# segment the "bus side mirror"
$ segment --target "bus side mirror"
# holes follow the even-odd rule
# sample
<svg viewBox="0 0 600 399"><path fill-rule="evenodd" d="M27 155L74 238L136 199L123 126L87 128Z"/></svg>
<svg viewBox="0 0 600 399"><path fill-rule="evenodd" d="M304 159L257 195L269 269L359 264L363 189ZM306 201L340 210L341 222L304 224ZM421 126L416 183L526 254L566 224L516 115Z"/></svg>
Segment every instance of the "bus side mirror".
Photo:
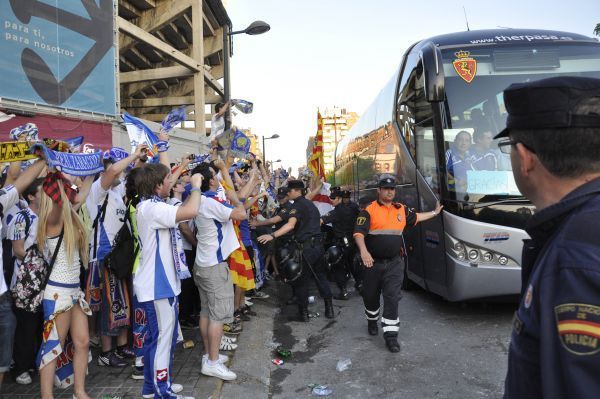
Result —
<svg viewBox="0 0 600 399"><path fill-rule="evenodd" d="M421 50L419 54L423 68L424 78L424 86L427 102L440 102L444 101L445 94L444 79L444 72L441 52L439 48L432 43L430 43Z"/></svg>

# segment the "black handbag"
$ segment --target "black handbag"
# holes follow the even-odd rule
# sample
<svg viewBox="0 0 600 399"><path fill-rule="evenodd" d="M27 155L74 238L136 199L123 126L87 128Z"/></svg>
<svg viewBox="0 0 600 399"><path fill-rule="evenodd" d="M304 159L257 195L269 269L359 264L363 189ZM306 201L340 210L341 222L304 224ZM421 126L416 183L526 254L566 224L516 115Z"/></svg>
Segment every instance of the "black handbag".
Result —
<svg viewBox="0 0 600 399"><path fill-rule="evenodd" d="M60 236L49 265L35 243L27 249L23 260L17 272L16 282L11 291L15 307L33 313L37 313L42 302L45 289L63 239L64 229L62 229Z"/></svg>

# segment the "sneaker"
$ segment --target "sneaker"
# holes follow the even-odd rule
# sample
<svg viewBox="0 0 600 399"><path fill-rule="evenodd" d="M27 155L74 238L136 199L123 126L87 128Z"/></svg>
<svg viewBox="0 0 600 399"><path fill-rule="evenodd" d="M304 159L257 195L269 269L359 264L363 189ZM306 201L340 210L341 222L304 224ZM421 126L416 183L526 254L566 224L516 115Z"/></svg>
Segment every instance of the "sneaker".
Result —
<svg viewBox="0 0 600 399"><path fill-rule="evenodd" d="M225 363L229 360L229 356L219 354L218 361L221 363ZM203 364L207 361L208 357L207 353L202 356L202 364Z"/></svg>
<svg viewBox="0 0 600 399"><path fill-rule="evenodd" d="M255 299L266 299L270 297L270 295L263 292L254 290L249 296L250 298Z"/></svg>
<svg viewBox="0 0 600 399"><path fill-rule="evenodd" d="M245 298L245 306L246 306L250 307L254 305L255 304L246 297Z"/></svg>
<svg viewBox="0 0 600 399"><path fill-rule="evenodd" d="M223 327L223 331L224 333L237 335L243 331L243 329L240 323L238 323L232 322L234 323L224 324Z"/></svg>
<svg viewBox="0 0 600 399"><path fill-rule="evenodd" d="M240 308L243 314L250 316L257 316L257 313L251 310L249 306L245 305L244 305L240 307Z"/></svg>
<svg viewBox="0 0 600 399"><path fill-rule="evenodd" d="M122 346L124 347L119 347L115 350L115 354L122 359L131 359L136 357L135 353L131 348L127 346Z"/></svg>
<svg viewBox="0 0 600 399"><path fill-rule="evenodd" d="M231 351L236 350L238 345L235 343L228 342L221 340L219 348L219 350L224 351Z"/></svg>
<svg viewBox="0 0 600 399"><path fill-rule="evenodd" d="M226 381L231 381L236 379L237 375L226 367L225 365L219 362L215 365L211 365L207 362L202 365L201 373L208 376L212 376Z"/></svg>
<svg viewBox="0 0 600 399"><path fill-rule="evenodd" d="M135 380L144 380L144 368L142 367L133 366L133 371L131 375L131 378Z"/></svg>
<svg viewBox="0 0 600 399"><path fill-rule="evenodd" d="M126 366L129 364L125 360L116 355L114 351L106 353L101 353L98 357L98 366L120 367L121 368Z"/></svg>
<svg viewBox="0 0 600 399"><path fill-rule="evenodd" d="M22 385L27 385L32 383L32 379L29 373L30 372L23 372L23 373L19 375L16 379L16 383Z"/></svg>
<svg viewBox="0 0 600 399"><path fill-rule="evenodd" d="M183 391L183 386L180 384L173 383L172 385L171 383L171 391L176 394ZM150 399L154 398L154 393L150 393L152 394L144 394L141 396L145 399ZM178 395L177 398L189 398L191 397L186 397Z"/></svg>
<svg viewBox="0 0 600 399"><path fill-rule="evenodd" d="M222 343L224 341L230 343L235 343L237 342L237 338L233 337L230 337L226 335L223 335L221 339Z"/></svg>
<svg viewBox="0 0 600 399"><path fill-rule="evenodd" d="M241 308L234 311L234 317L237 322L237 320L242 321L249 321L251 320L249 316L242 311Z"/></svg>

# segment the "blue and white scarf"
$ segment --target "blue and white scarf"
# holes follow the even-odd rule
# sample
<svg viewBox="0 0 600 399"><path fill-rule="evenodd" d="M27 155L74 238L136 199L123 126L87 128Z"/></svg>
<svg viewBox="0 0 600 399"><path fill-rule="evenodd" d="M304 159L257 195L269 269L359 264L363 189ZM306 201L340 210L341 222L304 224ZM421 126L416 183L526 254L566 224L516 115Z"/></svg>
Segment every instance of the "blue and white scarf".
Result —
<svg viewBox="0 0 600 399"><path fill-rule="evenodd" d="M171 241L171 248L173 259L174 266L178 277L181 280L192 277L187 265L180 231L177 227L175 228L169 228L169 232ZM154 196L151 200L158 202L164 202L160 197Z"/></svg>
<svg viewBox="0 0 600 399"><path fill-rule="evenodd" d="M176 108L170 111L161 124L161 130L168 134L172 130L174 126L186 120L185 106L181 106L183 107Z"/></svg>
<svg viewBox="0 0 600 399"><path fill-rule="evenodd" d="M9 134L12 140L17 141L21 135L25 135L27 141L39 141L38 130L37 126L33 123L28 123L23 125L18 126L12 129Z"/></svg>
<svg viewBox="0 0 600 399"><path fill-rule="evenodd" d="M102 152L90 153L82 153L76 154L56 151L48 149L43 143L35 143L30 148L30 153L35 153L36 150L41 150L44 152L47 163L50 168L55 168L58 170L73 176L89 176L103 171L104 169L102 162Z"/></svg>

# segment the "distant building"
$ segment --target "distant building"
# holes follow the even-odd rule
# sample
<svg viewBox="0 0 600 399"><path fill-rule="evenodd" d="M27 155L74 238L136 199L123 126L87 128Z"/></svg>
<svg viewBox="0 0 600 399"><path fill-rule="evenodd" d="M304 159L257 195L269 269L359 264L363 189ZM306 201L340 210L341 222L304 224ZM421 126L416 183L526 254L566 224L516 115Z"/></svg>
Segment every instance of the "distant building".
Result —
<svg viewBox="0 0 600 399"><path fill-rule="evenodd" d="M356 112L348 112L345 108L335 107L320 108L321 115L323 119L323 139L324 167L325 173L333 172L335 165L335 149L338 142L343 139L359 117Z"/></svg>

